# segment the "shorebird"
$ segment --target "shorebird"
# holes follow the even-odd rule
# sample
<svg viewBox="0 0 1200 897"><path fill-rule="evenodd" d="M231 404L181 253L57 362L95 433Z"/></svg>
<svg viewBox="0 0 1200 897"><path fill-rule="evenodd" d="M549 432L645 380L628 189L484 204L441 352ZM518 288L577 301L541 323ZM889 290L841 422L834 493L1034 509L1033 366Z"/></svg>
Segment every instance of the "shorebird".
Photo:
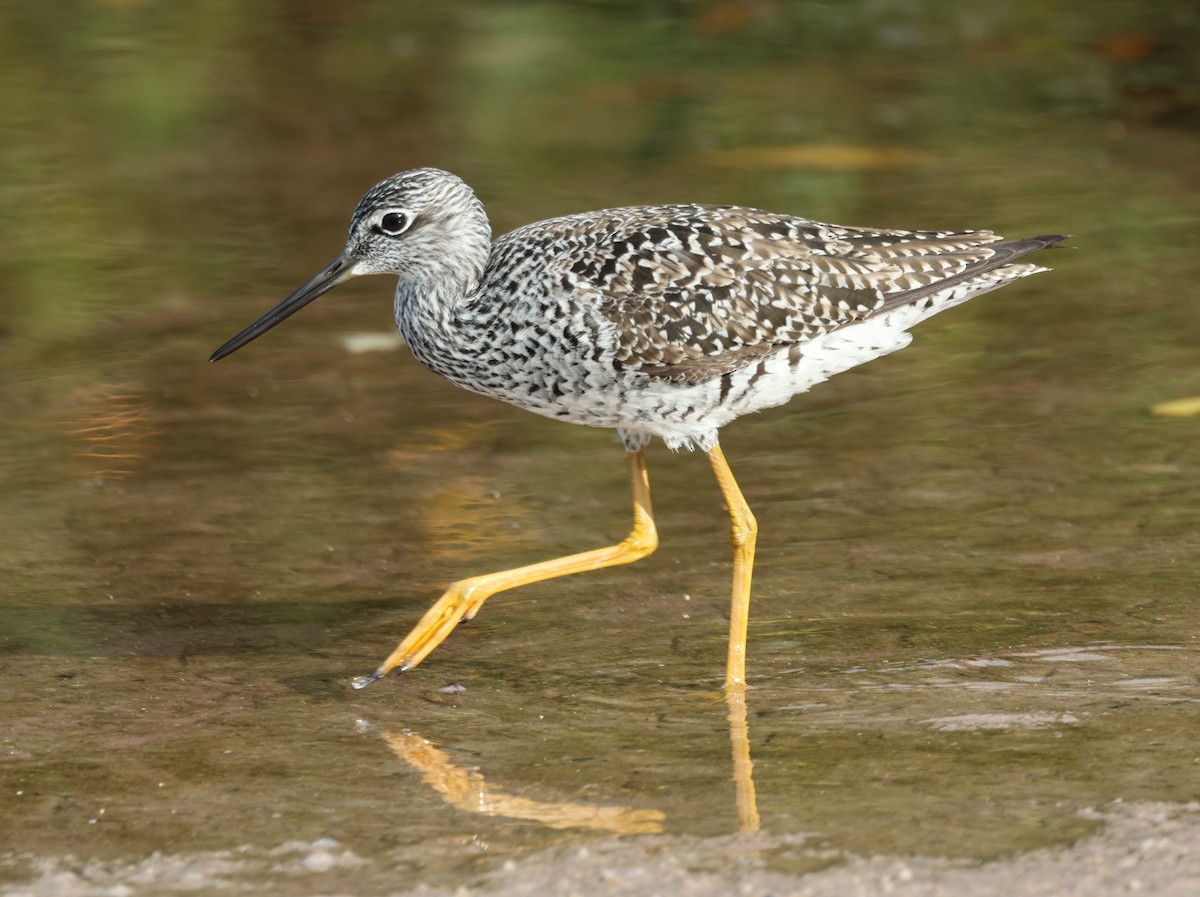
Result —
<svg viewBox="0 0 1200 897"><path fill-rule="evenodd" d="M210 360L222 359L350 277L386 273L400 278L394 297L395 323L417 361L458 386L561 421L617 429L628 455L633 487L633 525L629 536L617 545L454 582L373 674L353 680L358 689L396 669L411 670L493 594L524 584L635 561L657 548L644 449L654 436L673 448L705 451L729 512L733 550L732 599L725 686L744 687L748 614L757 525L718 443L719 429L741 416L775 406L840 372L907 346L912 326L943 310L1047 268L1017 260L1065 239L1063 234L1005 240L989 231L916 231L840 226L738 206L686 204L630 207L568 215L523 226L494 240L484 206L463 179L439 169L422 168L390 176L365 194L352 217L344 251L288 297L215 351Z"/></svg>

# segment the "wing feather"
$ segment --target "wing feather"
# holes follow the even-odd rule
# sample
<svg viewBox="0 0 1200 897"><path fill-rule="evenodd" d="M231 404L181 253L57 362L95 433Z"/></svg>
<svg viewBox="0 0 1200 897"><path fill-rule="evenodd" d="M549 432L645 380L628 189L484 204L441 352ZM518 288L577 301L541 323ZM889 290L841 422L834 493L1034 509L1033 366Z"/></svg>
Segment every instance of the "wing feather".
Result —
<svg viewBox="0 0 1200 897"><path fill-rule="evenodd" d="M669 380L696 381L724 375L785 347L862 320L879 311L913 301L1003 265L1048 243L1042 238L1004 243L989 231L943 232L849 228L740 207L682 205L617 209L562 218L527 226L497 241L497 250L510 251L533 236L554 244L555 251L541 261L545 276L575 297L587 296L593 313L604 320L615 365Z"/></svg>

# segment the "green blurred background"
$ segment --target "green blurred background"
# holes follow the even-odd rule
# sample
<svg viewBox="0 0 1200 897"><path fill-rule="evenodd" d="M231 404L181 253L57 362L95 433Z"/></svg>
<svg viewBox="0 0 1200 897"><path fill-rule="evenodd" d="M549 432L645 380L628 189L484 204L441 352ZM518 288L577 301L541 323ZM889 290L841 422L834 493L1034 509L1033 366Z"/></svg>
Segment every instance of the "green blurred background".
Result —
<svg viewBox="0 0 1200 897"><path fill-rule="evenodd" d="M1110 249L1145 238L1176 239L1159 204L1184 200L1168 164L1143 173L1139 185L1123 184L1127 164L1137 164L1141 129L1171 132L1190 138L1200 126L1200 14L1192 2L768 2L337 2L330 0L177 3L101 0L41 4L16 1L0 9L0 98L5 134L0 161L0 313L10 359L48 342L81 340L112 316L194 304L247 288L278 269L280 256L308 248L309 233L343 219L365 187L396 170L430 163L456 171L481 191L501 231L539 216L603 205L676 199L736 201L852 223L1087 229ZM773 161L729 152L779 146L802 149Z"/></svg>
<svg viewBox="0 0 1200 897"><path fill-rule="evenodd" d="M627 527L625 468L613 437L536 418L437 382L405 355L347 352L344 332L390 330L389 283L352 283L218 366L207 355L335 255L357 198L381 177L422 164L452 169L478 190L498 232L554 214L657 201L733 202L854 225L1074 234L1070 248L1044 253L1053 270L922 325L913 347L729 428L723 444L762 525L750 639L751 733L765 829L823 832L831 849L985 857L1074 838L1089 826L1075 810L1117 799L1192 800L1200 795L1194 745L1200 417L1164 414L1159 403L1200 394L1200 8L1193 0L906 0L646 2L5 0L0 10L0 667L7 680L2 795L25 795L0 817L0 841L27 852L131 856L184 843L215 849L337 834L363 856L421 867L431 850L451 867L482 842L493 860L564 835L453 813L376 739L355 734L356 717L422 733L518 795L580 799L665 810L669 831L711 836L732 830L724 711L694 693L720 678L728 584L725 517L702 462L650 452L664 547L642 564L498 599L413 675L352 693L349 676L369 670L453 577L612 541ZM1000 711L1081 722L977 737L929 730L929 720ZM470 685L459 704L436 690L450 679ZM100 802L120 824L89 825Z"/></svg>

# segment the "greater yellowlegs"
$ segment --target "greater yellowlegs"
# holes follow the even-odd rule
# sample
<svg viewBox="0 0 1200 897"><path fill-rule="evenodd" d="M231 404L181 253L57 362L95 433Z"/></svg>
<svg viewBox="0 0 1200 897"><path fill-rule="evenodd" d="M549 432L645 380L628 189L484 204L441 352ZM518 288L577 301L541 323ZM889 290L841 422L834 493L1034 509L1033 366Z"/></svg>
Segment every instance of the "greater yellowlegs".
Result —
<svg viewBox="0 0 1200 897"><path fill-rule="evenodd" d="M726 684L744 683L747 624L757 525L717 442L720 428L744 414L776 406L838 373L908 345L910 328L929 316L1045 268L1015 260L1062 240L1062 234L1005 240L987 231L911 231L837 226L749 208L687 204L622 208L571 215L526 225L493 241L486 211L470 187L452 173L425 168L396 174L371 189L356 206L343 252L282 302L216 350L210 360L222 359L346 279L371 273L399 276L393 311L402 336L419 362L459 386L562 421L617 429L629 455L633 483L634 523L628 538L614 546L454 582L375 672L354 682L360 688L395 669L411 670L492 595L520 585L638 560L657 548L643 448L657 435L672 449L689 448L706 452L729 511L734 560Z"/></svg>

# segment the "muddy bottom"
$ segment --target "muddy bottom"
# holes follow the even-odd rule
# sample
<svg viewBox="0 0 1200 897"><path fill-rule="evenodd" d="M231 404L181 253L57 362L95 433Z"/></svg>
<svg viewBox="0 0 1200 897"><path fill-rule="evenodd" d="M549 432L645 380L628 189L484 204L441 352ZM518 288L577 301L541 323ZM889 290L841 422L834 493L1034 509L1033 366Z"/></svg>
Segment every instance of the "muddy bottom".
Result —
<svg viewBox="0 0 1200 897"><path fill-rule="evenodd" d="M5 659L12 724L5 734L3 841L14 846L0 858L8 894L126 894L266 889L279 894L498 893L845 893L845 887L896 888L896 893L1000 893L1000 888L1087 881L1089 894L1123 893L1138 883L1179 885L1197 872L1198 806L1163 799L1195 793L1199 768L1188 732L1194 730L1194 652L1177 645L1084 644L1054 648L1017 648L979 656L786 669L768 637L757 660L775 671L750 689L740 732L713 675L708 688L687 684L705 673L686 656L649 663L597 646L593 662L605 672L580 676L572 656L592 654L590 645L561 641L534 660L506 637L520 632L532 602L492 608L506 624L463 631L460 657L358 691L328 673L357 652L333 638L345 653L61 659ZM189 623L157 644L205 637ZM130 626L133 616L117 614L110 627ZM233 629L248 646L254 630Z"/></svg>
<svg viewBox="0 0 1200 897"><path fill-rule="evenodd" d="M272 847L247 844L216 851L154 852L141 858L114 861L82 860L72 855L4 857L10 868L20 867L30 880L3 890L10 897L83 897L136 894L269 892L275 894L477 895L481 897L525 897L539 894L716 897L737 894L803 895L813 897L887 893L910 897L951 894L979 897L1078 893L1106 897L1135 893L1189 897L1200 887L1200 803L1117 803L1100 810L1081 810L1079 817L1099 832L1066 848L1035 851L985 863L932 858L844 854L823 845L819 837L757 833L715 838L656 836L592 841L583 846L558 846L509 859L492 871L476 875L451 889L413 882L412 872L392 856L365 858L334 838L284 841Z"/></svg>

